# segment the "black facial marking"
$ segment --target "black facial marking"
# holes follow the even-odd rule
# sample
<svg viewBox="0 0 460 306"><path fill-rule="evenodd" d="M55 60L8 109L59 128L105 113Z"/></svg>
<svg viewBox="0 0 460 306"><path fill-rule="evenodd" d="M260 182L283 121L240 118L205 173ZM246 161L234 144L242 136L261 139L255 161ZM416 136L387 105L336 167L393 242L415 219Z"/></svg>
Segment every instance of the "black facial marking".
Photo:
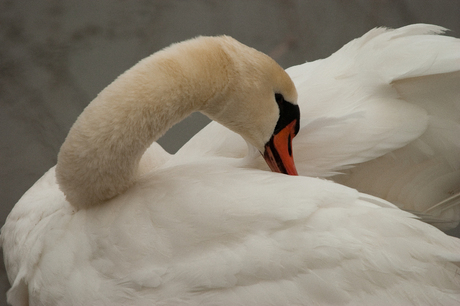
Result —
<svg viewBox="0 0 460 306"><path fill-rule="evenodd" d="M300 110L298 106L293 104L289 102L284 99L283 95L279 94L275 94L275 98L279 108L280 112L279 118L277 123L275 127L274 134L276 134L279 132L289 124L295 120L296 120L295 134L297 134L299 130L300 126Z"/></svg>
<svg viewBox="0 0 460 306"><path fill-rule="evenodd" d="M269 153L270 151L272 158L269 159L273 159L276 163L278 167L279 171L280 171L283 173L287 173L287 171L284 165L277 149L276 148L272 139L270 139L270 141L268 143L270 149L269 151L265 150L264 155L264 159ZM273 137L274 136L270 137L273 138Z"/></svg>

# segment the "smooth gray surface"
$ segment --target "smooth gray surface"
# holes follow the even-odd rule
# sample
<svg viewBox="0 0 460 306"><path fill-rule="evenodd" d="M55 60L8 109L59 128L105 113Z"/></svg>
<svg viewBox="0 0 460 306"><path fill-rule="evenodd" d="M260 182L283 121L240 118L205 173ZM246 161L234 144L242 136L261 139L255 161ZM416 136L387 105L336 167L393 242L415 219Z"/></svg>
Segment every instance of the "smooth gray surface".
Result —
<svg viewBox="0 0 460 306"><path fill-rule="evenodd" d="M439 24L452 30L451 35L460 37L460 1L449 0L393 1L345 1L341 0L311 1L254 0L226 1L203 0L199 1L169 0L144 1L100 0L61 1L55 0L0 0L0 198L0 225L23 193L49 168L55 164L57 152L71 125L82 110L100 91L120 74L144 57L170 44L199 35L227 34L273 57L285 68L309 60L326 57L350 40L359 36L376 26L398 27L419 22ZM188 139L209 121L203 115L196 114L174 128L159 142L170 152L174 152ZM0 305L6 304L4 294L9 286L3 269L0 275Z"/></svg>

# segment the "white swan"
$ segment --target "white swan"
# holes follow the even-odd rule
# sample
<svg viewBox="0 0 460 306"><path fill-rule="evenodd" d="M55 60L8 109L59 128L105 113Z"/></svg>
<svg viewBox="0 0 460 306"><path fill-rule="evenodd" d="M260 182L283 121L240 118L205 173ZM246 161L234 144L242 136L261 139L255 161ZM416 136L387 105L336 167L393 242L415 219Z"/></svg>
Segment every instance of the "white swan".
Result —
<svg viewBox="0 0 460 306"><path fill-rule="evenodd" d="M363 36L350 42L326 59L310 62L287 69L299 93L298 101L302 116L300 133L294 140L294 153L296 165L300 175L327 178L369 194L388 200L403 209L416 213L425 220L443 229L457 227L460 216L460 39L440 35L445 29L434 25L418 24L394 30L381 28L374 29ZM235 156L242 156L247 149L239 137L213 122L182 148L181 154L201 154ZM259 158L254 165L262 169L267 168Z"/></svg>
<svg viewBox="0 0 460 306"><path fill-rule="evenodd" d="M196 39L170 47L142 61L111 84L89 105L74 125L60 152L57 167L49 170L16 204L2 229L1 237L8 276L12 286L8 293L8 302L14 305L287 305L343 304L358 305L426 303L447 305L460 302L460 242L385 201L329 181L307 177L291 176L253 169L254 156L262 151L274 170L295 173L289 142L297 130L296 91L285 72L267 57L227 37ZM248 156L242 159L215 155L168 156L155 144L138 164L142 151L161 133L192 110L200 110L235 130L249 142Z"/></svg>

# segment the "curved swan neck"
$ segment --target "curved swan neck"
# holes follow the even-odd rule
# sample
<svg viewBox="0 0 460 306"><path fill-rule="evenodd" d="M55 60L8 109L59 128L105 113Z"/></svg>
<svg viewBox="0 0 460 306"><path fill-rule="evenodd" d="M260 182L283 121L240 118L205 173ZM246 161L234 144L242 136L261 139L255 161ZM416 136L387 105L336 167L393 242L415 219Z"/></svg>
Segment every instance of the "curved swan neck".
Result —
<svg viewBox="0 0 460 306"><path fill-rule="evenodd" d="M228 55L217 41L203 36L199 44L194 40L172 46L145 59L123 74L107 87L93 100L79 117L71 129L59 153L56 174L59 185L72 205L78 208L86 208L100 203L126 191L136 179L139 160L149 145L173 125L195 111L205 110L213 104L225 90L228 85L228 68L232 63Z"/></svg>

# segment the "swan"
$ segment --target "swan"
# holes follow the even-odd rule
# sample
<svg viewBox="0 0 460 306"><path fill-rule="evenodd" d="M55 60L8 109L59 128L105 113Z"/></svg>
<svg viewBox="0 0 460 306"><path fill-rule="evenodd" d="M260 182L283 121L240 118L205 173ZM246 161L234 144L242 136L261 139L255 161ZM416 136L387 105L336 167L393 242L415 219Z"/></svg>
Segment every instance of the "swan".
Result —
<svg viewBox="0 0 460 306"><path fill-rule="evenodd" d="M422 219L444 230L456 227L460 220L460 89L460 39L441 35L446 29L435 25L415 24L396 29L377 28L350 42L327 58L291 67L286 70L295 84L299 95L298 101L301 111L300 132L294 140L294 154L299 175L326 178L389 201L401 208L416 214ZM246 151L245 143L236 135L214 121L199 133L182 148L179 154L200 154L234 156L243 156ZM258 157L253 163L254 168L267 169L262 160Z"/></svg>
<svg viewBox="0 0 460 306"><path fill-rule="evenodd" d="M76 120L59 152L57 165L52 168L29 189L14 207L2 229L1 238L7 272L12 287L7 294L8 302L13 305L310 305L343 304L355 305L426 304L449 305L460 302L460 240L449 236L386 201L329 180L298 176L293 159L292 139L298 133L299 115L296 90L289 76L270 58L228 37L200 37L171 46L148 57L123 74L97 96ZM167 154L154 141L172 125L193 111L200 111L237 133L246 143L246 155L238 158L215 154ZM256 169L253 164L262 155L272 172Z"/></svg>

